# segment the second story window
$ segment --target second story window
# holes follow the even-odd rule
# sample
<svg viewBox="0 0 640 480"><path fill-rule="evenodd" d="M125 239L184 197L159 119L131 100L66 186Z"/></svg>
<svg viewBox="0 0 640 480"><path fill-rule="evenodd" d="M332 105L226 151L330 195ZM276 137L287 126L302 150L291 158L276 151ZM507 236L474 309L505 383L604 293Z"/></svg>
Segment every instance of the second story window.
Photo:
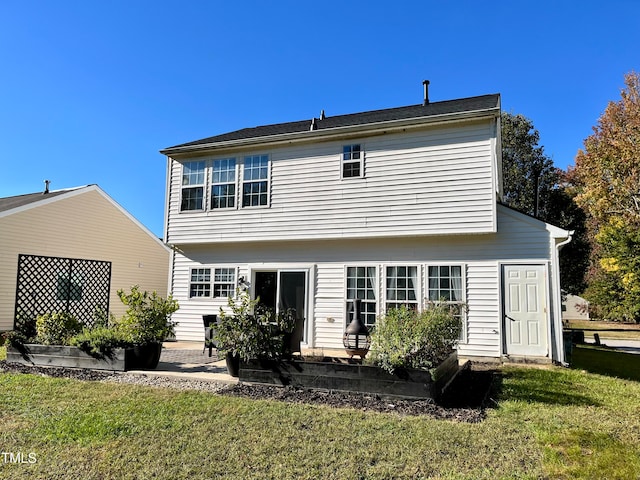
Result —
<svg viewBox="0 0 640 480"><path fill-rule="evenodd" d="M256 155L244 157L244 166L242 188L242 207L259 206L264 206L268 205L268 196L269 160L268 155Z"/></svg>
<svg viewBox="0 0 640 480"><path fill-rule="evenodd" d="M202 210L203 206L205 175L205 161L195 161L193 162L188 162L183 165L182 176L181 211L194 210Z"/></svg>
<svg viewBox="0 0 640 480"><path fill-rule="evenodd" d="M342 163L342 178L361 177L363 176L363 152L360 144L354 144L352 145L347 145L343 146Z"/></svg>
<svg viewBox="0 0 640 480"><path fill-rule="evenodd" d="M235 158L216 160L213 163L212 187L211 196L211 209L224 208L231 208L235 207L236 186L236 162Z"/></svg>

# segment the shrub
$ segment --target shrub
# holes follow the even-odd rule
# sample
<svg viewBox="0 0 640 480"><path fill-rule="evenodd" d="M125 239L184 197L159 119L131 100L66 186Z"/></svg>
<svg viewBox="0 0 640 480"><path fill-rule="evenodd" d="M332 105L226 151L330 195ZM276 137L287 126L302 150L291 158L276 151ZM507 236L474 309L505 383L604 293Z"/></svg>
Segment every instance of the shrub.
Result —
<svg viewBox="0 0 640 480"><path fill-rule="evenodd" d="M124 348L130 346L123 332L117 328L110 328L107 326L97 326L90 330L85 328L83 332L70 339L70 345L75 346L87 353L96 357L111 356L115 348Z"/></svg>
<svg viewBox="0 0 640 480"><path fill-rule="evenodd" d="M38 316L36 322L37 341L42 344L47 345L68 345L70 338L82 331L82 324L73 316L65 312L54 312Z"/></svg>
<svg viewBox="0 0 640 480"><path fill-rule="evenodd" d="M416 312L405 307L390 310L385 316L379 319L371 336L371 347L368 360L378 366L391 373L400 368L410 368L431 369L436 367L453 352L460 336L462 326L459 317L455 316L450 306L444 303L436 303L431 305L422 312Z"/></svg>
<svg viewBox="0 0 640 480"><path fill-rule="evenodd" d="M147 291L141 292L138 285L131 287L131 292L127 294L121 288L117 293L122 303L128 307L126 313L118 322L116 328L120 329L125 339L133 345L142 345L152 343L160 343L168 337L174 335L176 322L170 320L170 315L179 309L179 303L170 296L165 300L154 291L150 295Z"/></svg>

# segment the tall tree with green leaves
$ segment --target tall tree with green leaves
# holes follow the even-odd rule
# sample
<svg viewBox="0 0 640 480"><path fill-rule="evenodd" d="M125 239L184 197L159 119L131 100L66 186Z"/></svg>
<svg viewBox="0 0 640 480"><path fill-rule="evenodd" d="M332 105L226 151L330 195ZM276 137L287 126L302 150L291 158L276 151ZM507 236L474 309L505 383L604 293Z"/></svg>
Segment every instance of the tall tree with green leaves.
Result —
<svg viewBox="0 0 640 480"><path fill-rule="evenodd" d="M573 201L572 190L565 188L565 177L563 172L555 167L552 160L544 154L544 148L539 144L540 135L530 119L522 115L503 112L501 118L503 187L503 202L513 208L552 224L575 232L571 243L564 247L560 259L561 281L563 290L569 293L580 294L585 288L585 273L588 266L589 252L589 244L586 236L585 215L581 208Z"/></svg>
<svg viewBox="0 0 640 480"><path fill-rule="evenodd" d="M620 100L610 102L593 129L594 133L584 141L584 149L577 153L575 168L569 173L578 191L576 200L589 215L590 236L594 245L587 297L596 308L596 313L604 319L640 322L640 74L631 71L625 77Z"/></svg>

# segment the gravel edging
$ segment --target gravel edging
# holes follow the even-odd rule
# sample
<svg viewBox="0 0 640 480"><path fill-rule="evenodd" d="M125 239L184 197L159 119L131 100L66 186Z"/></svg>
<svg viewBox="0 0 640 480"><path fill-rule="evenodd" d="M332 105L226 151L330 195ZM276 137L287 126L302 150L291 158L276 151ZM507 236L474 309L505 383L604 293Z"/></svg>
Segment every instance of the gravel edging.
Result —
<svg viewBox="0 0 640 480"><path fill-rule="evenodd" d="M298 404L321 405L337 408L349 408L363 411L415 416L425 415L432 418L471 423L478 423L486 418L485 401L492 383L492 376L487 376L485 370L475 375L470 371L455 385L451 387L449 397L456 399L453 402L445 398L443 405L421 400L388 400L375 395L285 387L241 383L232 385L219 382L186 379L159 375L150 375L55 367L28 366L4 361L0 361L0 373L25 373L57 378L66 378L85 381L95 381L146 386L182 390L192 390L260 400L266 399ZM480 397L476 394L471 398L470 393L480 392Z"/></svg>

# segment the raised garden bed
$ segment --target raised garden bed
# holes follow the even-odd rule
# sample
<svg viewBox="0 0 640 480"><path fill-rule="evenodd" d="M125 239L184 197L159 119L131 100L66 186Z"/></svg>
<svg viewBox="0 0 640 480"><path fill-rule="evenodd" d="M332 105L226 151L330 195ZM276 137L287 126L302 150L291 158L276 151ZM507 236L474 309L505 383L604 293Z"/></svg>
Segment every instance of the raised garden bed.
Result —
<svg viewBox="0 0 640 480"><path fill-rule="evenodd" d="M240 363L239 381L255 383L352 392L375 394L384 397L421 400L430 399L434 401L438 400L444 390L460 371L456 352L454 352L439 366L435 370L397 369L393 375L378 367L366 365L345 359L325 357L320 361L307 361L303 359L294 359L278 361L252 361Z"/></svg>
<svg viewBox="0 0 640 480"><path fill-rule="evenodd" d="M12 346L7 346L7 362L28 365L94 369L102 370L123 371L141 369L152 369L156 367L160 352L161 344L149 345L151 351L140 351L146 347L116 348L107 356L97 358L73 346L46 345L36 344L25 344L19 349Z"/></svg>

